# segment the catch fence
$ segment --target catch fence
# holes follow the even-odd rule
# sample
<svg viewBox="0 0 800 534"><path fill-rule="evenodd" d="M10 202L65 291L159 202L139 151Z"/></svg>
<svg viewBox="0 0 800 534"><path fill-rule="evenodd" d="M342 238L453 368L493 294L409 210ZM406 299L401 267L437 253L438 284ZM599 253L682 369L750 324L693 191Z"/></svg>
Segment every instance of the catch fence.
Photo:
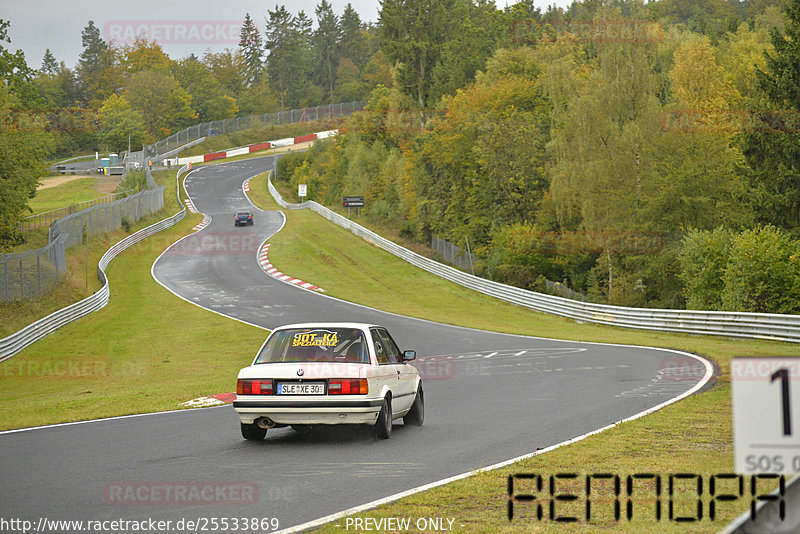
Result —
<svg viewBox="0 0 800 534"><path fill-rule="evenodd" d="M431 248L435 251L440 254L444 262L465 271L474 273L474 265L476 257L460 247L434 234L431 240Z"/></svg>
<svg viewBox="0 0 800 534"><path fill-rule="evenodd" d="M13 300L36 296L53 287L66 272L65 245L67 236L59 236L46 246L38 249L28 250L18 253L0 254L0 301L6 302Z"/></svg>
<svg viewBox="0 0 800 534"><path fill-rule="evenodd" d="M145 171L148 189L108 202L97 204L55 220L49 227L49 244L42 248L7 254L0 254L0 302L8 302L13 300L36 297L49 291L67 273L66 250L81 243L87 235L94 235L114 231L160 211L164 206L164 194L165 186L157 186L148 167Z"/></svg>
<svg viewBox="0 0 800 534"><path fill-rule="evenodd" d="M87 201L29 216L22 220L19 227L21 232L29 231L33 229L49 225L53 222L61 218L71 214L96 205L114 201L128 193L122 192L120 193L115 193Z"/></svg>
<svg viewBox="0 0 800 534"><path fill-rule="evenodd" d="M210 137L261 127L299 122L304 122L349 115L363 109L363 102L356 101L344 103L332 104L298 109L211 121L191 126L172 135L167 138L145 147L144 154L145 158L155 158L193 141L205 137Z"/></svg>

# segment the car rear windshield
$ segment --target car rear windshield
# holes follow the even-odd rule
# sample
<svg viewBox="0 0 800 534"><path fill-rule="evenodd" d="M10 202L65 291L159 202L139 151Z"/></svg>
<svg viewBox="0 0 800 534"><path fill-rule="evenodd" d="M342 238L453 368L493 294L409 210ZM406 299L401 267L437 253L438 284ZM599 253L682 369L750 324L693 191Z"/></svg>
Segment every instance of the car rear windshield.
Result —
<svg viewBox="0 0 800 534"><path fill-rule="evenodd" d="M238 216L248 216L250 215L249 212L240 212L239 211Z"/></svg>
<svg viewBox="0 0 800 534"><path fill-rule="evenodd" d="M275 332L261 350L256 360L255 364L268 363L291 362L336 362L369 363L369 358L363 333L360 329L342 328L313 328L309 329L292 329Z"/></svg>

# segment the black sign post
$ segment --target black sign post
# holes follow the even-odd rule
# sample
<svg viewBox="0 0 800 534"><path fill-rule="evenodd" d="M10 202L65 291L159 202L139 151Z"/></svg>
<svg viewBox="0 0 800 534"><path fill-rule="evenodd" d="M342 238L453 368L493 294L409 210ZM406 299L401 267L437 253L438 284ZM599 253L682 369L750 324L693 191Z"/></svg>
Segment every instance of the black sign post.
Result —
<svg viewBox="0 0 800 534"><path fill-rule="evenodd" d="M358 208L358 214L360 217L360 208L364 206L364 196L344 196L343 199L343 207L348 207L348 218L350 218L350 208L354 207Z"/></svg>

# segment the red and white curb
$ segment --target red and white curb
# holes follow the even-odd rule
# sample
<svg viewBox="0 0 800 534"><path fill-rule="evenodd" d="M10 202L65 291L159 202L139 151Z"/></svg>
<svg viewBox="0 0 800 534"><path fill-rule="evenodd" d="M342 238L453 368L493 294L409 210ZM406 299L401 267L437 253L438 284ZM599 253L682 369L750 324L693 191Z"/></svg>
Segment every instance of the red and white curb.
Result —
<svg viewBox="0 0 800 534"><path fill-rule="evenodd" d="M250 192L250 188L249 183L252 178L253 177L249 178L244 182L243 188L245 192Z"/></svg>
<svg viewBox="0 0 800 534"><path fill-rule="evenodd" d="M197 231L201 230L210 224L211 220L211 218L204 214L203 215L203 220L192 229L195 231Z"/></svg>
<svg viewBox="0 0 800 534"><path fill-rule="evenodd" d="M184 201L186 205L189 212L192 213L198 213L198 211L190 198L185 198Z"/></svg>
<svg viewBox="0 0 800 534"><path fill-rule="evenodd" d="M201 397L184 402L179 405L191 408L207 407L221 405L234 402L233 401L236 397L236 393L224 393L215 395Z"/></svg>
<svg viewBox="0 0 800 534"><path fill-rule="evenodd" d="M165 161L177 166L207 162L222 159L230 158L276 148L291 146L306 142L332 137L338 135L338 130L329 130L311 134L258 143L251 145L229 149L224 151L200 155L181 158L167 159Z"/></svg>
<svg viewBox="0 0 800 534"><path fill-rule="evenodd" d="M285 282L313 291L324 292L324 289L308 282L303 281L284 274L275 268L268 260L268 251L270 246L269 242L264 244L259 252L258 260L261 267L268 275Z"/></svg>

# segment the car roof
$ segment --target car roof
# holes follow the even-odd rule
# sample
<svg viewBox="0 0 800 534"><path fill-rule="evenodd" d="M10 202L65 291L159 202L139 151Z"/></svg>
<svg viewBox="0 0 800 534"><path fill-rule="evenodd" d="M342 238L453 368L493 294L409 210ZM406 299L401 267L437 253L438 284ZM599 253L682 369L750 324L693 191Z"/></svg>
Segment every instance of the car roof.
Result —
<svg viewBox="0 0 800 534"><path fill-rule="evenodd" d="M372 327L384 328L381 326L369 323L341 322L316 322L312 323L300 323L284 325L275 328L273 331L278 330L312 328L351 328L367 330Z"/></svg>

